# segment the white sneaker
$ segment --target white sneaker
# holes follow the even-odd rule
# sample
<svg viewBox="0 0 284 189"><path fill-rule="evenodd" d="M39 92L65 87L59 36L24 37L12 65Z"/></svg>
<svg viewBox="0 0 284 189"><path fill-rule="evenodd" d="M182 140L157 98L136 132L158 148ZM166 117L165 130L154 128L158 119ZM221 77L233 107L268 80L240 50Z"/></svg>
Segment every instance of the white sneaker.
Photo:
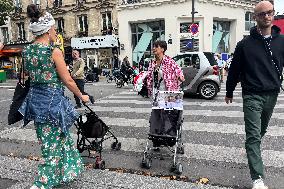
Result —
<svg viewBox="0 0 284 189"><path fill-rule="evenodd" d="M268 187L264 185L263 179L259 178L261 179L254 180L253 183L253 188L251 189L268 189Z"/></svg>
<svg viewBox="0 0 284 189"><path fill-rule="evenodd" d="M40 189L35 185L34 185L29 189Z"/></svg>

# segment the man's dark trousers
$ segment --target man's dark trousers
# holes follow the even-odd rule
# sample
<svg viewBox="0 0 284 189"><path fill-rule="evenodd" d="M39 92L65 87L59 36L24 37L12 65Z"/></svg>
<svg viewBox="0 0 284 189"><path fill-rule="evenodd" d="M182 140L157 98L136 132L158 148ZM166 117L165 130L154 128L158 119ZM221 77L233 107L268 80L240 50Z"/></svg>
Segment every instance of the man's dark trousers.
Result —
<svg viewBox="0 0 284 189"><path fill-rule="evenodd" d="M89 95L84 91L84 87L85 83L84 79L76 79L74 80L81 93L84 95ZM76 105L80 107L81 105L81 101L78 97L74 95L75 101L76 101Z"/></svg>
<svg viewBox="0 0 284 189"><path fill-rule="evenodd" d="M275 106L277 101L278 93L270 93L268 94L257 94L243 95L243 106L245 126L246 138L246 142L245 144L249 167L252 180L255 180L260 178L264 178L263 162L261 156L261 152L260 147L262 138L265 134L271 117Z"/></svg>

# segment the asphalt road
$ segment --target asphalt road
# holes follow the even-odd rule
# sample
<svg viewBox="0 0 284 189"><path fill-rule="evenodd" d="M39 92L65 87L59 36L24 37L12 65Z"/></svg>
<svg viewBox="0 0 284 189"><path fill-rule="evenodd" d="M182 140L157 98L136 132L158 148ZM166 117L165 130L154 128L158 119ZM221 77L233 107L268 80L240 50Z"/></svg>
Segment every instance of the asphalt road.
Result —
<svg viewBox="0 0 284 189"><path fill-rule="evenodd" d="M184 107L183 142L185 146L185 154L179 158L184 168L183 175L193 182L204 177L209 179L209 184L219 186L230 187L238 189L250 188L251 184L244 146L244 131L241 94L241 88L237 87L235 95L235 99L233 105L226 105L224 102L224 87L215 99L209 101L190 96L185 97L184 102ZM164 161L157 158L153 160L153 165L151 169L147 170L140 168L143 150L147 140L149 115L151 111L151 106L149 100L137 95L130 86L117 89L113 83L109 84L102 81L94 84L87 84L85 88L89 94L94 95L96 103L94 105L90 105L102 119L105 122L111 127L111 131L117 136L122 144L122 149L119 151L114 151L110 149L111 141L106 141L104 146L103 158L106 162L106 168L120 168L129 169L133 171L146 171L154 175L172 175L170 168L172 161L172 156L166 153ZM284 189L284 173L283 169L284 165L284 132L283 128L284 124L284 96L283 92L280 96L272 118L268 132L264 139L262 144L263 156L266 172L266 181L270 189ZM25 158L31 155L36 156L40 156L40 150L35 138L33 125L30 125L23 129L19 127L19 123L12 126L7 126L7 113L14 90L7 88L0 88L0 114L1 118L0 123L0 155L5 157L9 155ZM18 181L5 178L0 179L0 188L8 188ZM89 162L93 163L95 159L85 158L85 163ZM76 139L76 128L73 126L74 139ZM71 93L67 91L66 94L74 101ZM84 111L83 107L80 111ZM82 155L86 155L85 151Z"/></svg>

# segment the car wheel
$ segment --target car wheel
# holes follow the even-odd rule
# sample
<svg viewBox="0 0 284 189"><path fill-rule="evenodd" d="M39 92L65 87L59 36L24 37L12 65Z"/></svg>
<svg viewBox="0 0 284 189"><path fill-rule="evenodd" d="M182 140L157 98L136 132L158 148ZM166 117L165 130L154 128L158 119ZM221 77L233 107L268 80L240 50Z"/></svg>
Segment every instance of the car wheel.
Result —
<svg viewBox="0 0 284 189"><path fill-rule="evenodd" d="M201 85L199 87L199 94L200 94L202 98L207 99L212 99L217 95L218 91L218 86L213 82L206 81L206 82L201 83Z"/></svg>

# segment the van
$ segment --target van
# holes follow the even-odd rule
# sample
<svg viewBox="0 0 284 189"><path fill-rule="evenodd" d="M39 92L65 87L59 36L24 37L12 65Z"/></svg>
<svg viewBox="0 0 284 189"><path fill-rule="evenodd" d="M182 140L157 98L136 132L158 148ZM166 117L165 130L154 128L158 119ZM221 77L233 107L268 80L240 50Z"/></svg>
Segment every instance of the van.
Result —
<svg viewBox="0 0 284 189"><path fill-rule="evenodd" d="M213 99L221 89L221 84L219 76L219 71L218 66L213 53L209 52L188 52L184 53L181 53L174 57L173 58L176 62L182 69L185 77L185 80L183 84L184 92L191 94L196 94L200 95L203 99Z"/></svg>

